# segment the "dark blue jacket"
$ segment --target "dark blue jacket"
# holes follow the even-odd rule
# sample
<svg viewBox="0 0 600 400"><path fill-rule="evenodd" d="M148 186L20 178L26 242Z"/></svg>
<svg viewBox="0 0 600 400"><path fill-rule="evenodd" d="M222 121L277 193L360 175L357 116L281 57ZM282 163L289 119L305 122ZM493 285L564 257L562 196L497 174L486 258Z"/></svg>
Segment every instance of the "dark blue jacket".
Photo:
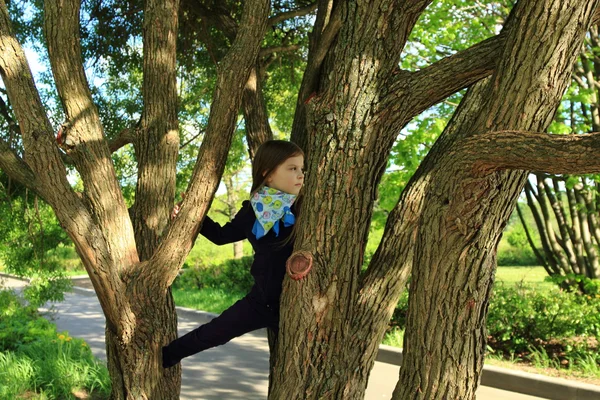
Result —
<svg viewBox="0 0 600 400"><path fill-rule="evenodd" d="M258 299L270 306L279 307L279 300L282 288L282 283L286 270L286 262L293 250L293 240L285 244L281 243L286 240L292 232L293 226L285 227L281 221L278 238L272 229L264 236L257 240L252 231L256 218L253 210L250 201L244 201L242 206L231 222L221 226L206 216L199 232L214 244L221 245L231 243L245 239L249 240L254 250L254 260L250 270L256 283L252 290L256 292ZM294 206L291 211L294 212Z"/></svg>

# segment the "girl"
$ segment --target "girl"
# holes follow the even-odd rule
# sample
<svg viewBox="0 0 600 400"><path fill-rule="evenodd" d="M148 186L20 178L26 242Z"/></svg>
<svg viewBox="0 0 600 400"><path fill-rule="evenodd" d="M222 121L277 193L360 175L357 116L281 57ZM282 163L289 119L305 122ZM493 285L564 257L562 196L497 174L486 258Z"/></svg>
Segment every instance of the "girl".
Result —
<svg viewBox="0 0 600 400"><path fill-rule="evenodd" d="M254 259L251 269L255 282L250 293L210 322L197 328L162 348L163 367L167 368L177 364L184 358L210 348L224 344L234 338L251 331L267 327L277 332L279 320L279 300L286 268L285 264L293 249L292 236L295 214L299 207L298 196L304 180L304 154L298 146L291 142L276 140L270 140L261 145L256 153L252 170L253 184L251 190L251 199L245 202L232 221L222 227L206 216L201 226L200 233L214 243L220 245L231 243L248 238L254 250Z"/></svg>

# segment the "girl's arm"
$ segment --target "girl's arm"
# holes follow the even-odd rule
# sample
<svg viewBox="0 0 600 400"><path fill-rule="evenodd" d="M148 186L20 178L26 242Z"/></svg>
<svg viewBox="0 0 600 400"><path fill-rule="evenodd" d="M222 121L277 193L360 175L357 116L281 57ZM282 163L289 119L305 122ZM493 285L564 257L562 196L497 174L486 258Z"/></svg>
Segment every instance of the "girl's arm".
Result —
<svg viewBox="0 0 600 400"><path fill-rule="evenodd" d="M246 238L245 226L246 214L251 206L249 201L244 201L241 208L231 221L222 226L215 222L207 216L205 218L203 222L199 233L215 244L220 245L237 242Z"/></svg>

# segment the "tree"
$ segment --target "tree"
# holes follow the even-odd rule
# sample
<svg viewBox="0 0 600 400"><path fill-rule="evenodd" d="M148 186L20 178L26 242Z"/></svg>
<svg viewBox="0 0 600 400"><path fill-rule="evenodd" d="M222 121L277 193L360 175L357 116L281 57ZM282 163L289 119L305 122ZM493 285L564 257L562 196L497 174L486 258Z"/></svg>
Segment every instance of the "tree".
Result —
<svg viewBox="0 0 600 400"><path fill-rule="evenodd" d="M319 10L321 21L329 20L318 49L310 56L307 71L323 69L313 82L305 76L300 96L316 92L316 97L299 97L293 138L308 144L309 156L305 206L317 217L302 220L296 243L297 252L287 261L293 271L313 266L304 282L284 281L281 329L272 398L361 398L377 348L400 291L412 267L410 300L401 376L393 397L400 399L473 398L481 371L485 346L485 314L495 266L495 248L527 175L522 171L532 169L549 172L590 172L598 168L575 161L577 153L590 162L596 136L567 137L538 134L547 128L569 80L569 74L594 11L596 3L554 1L517 3L501 34L411 74L396 67L408 33L429 2L425 1L338 4L329 15ZM397 132L423 110L457 90L490 76L470 89L442 135L414 175L388 219L382 241L363 277L359 274L376 187ZM329 29L337 32L328 42ZM293 348L294 358L285 355Z"/></svg>
<svg viewBox="0 0 600 400"><path fill-rule="evenodd" d="M597 279L600 275L597 249L600 242L600 234L598 200L599 176L551 175L535 173L536 182L528 181L525 187L527 204L533 216L540 239L540 249L528 229L522 210L517 209L528 239L529 244L539 262L554 279L564 288L578 290L583 293L594 292L594 287L589 284L590 279ZM567 134L600 130L597 72L600 71L600 61L596 55L600 50L598 42L598 26L592 26L583 45L584 49L578 58L573 73L573 80L551 128L552 132Z"/></svg>
<svg viewBox="0 0 600 400"><path fill-rule="evenodd" d="M245 4L238 33L230 49L221 61L208 126L180 217L168 224L175 193L175 169L179 144L178 132L175 51L178 23L178 1L146 2L144 8L143 111L134 142L138 166L136 194L130 217L118 183L96 107L93 103L82 65L79 43L79 1L45 2L45 35L54 78L66 117L58 141L77 169L84 183L84 194L75 193L67 181L65 167L23 53L12 31L6 5L0 2L0 68L10 101L19 124L24 147L23 158L2 141L0 165L5 172L42 196L53 208L59 221L71 238L90 276L107 320L106 334L108 365L113 383L113 398L175 398L180 390L180 368L163 372L158 355L160 347L176 336L176 320L173 302L168 289L192 244L192 239L210 203L221 175L237 117L235 111L241 106L241 96L266 28L269 6L267 1L250 1Z"/></svg>
<svg viewBox="0 0 600 400"><path fill-rule="evenodd" d="M430 2L426 0L358 2L320 0L296 107L292 138L306 149L308 170L304 210L312 210L299 218L295 252L287 263L291 272L313 265L311 273L302 281L284 280L280 334L273 350L271 398L362 398L380 339L411 269L412 277L404 364L394 398L473 398L482 365L485 340L484 323L499 237L530 169L553 173L598 173L598 135L558 136L541 134L549 124L569 80L570 72L597 4L581 0L523 0L515 5L501 33L411 73L397 67L410 32ZM77 1L45 3L45 35L55 81L66 119L56 143L22 51L10 27L6 4L0 3L0 70L23 140L23 157L4 141L0 141L0 166L9 176L37 192L52 206L60 223L72 239L94 285L107 320L106 341L114 398L177 398L181 370L161 370L158 349L177 334L173 302L168 289L189 250L221 177L248 79L256 65L269 17L269 1L245 1L234 33L217 65L216 83L205 133L181 210L173 223L168 220L175 196L177 155L179 148L175 57L178 26L178 1L148 2L144 5L143 109L138 125L131 136L137 160L135 204L128 210L121 192L105 135L81 65ZM409 183L388 218L383 239L365 274L360 274L376 190L398 132L418 114L457 91L471 86L454 116ZM85 192L77 194L67 182L63 157L69 158L81 176Z"/></svg>

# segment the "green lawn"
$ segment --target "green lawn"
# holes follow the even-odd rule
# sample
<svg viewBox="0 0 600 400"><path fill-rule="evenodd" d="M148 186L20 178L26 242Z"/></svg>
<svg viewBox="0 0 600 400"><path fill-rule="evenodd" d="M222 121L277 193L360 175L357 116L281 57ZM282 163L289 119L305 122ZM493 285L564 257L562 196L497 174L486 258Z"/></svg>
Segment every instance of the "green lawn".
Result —
<svg viewBox="0 0 600 400"><path fill-rule="evenodd" d="M237 293L227 292L221 289L207 288L203 288L205 289L192 291L188 290L173 289L173 296L177 306L185 307L219 314L228 308L245 295L245 293Z"/></svg>
<svg viewBox="0 0 600 400"><path fill-rule="evenodd" d="M554 285L550 282L545 282L544 280L548 275L544 268L541 266L529 267L517 266L519 267L503 266L497 267L496 278L496 283L502 283L506 285L512 285L522 283L526 285L534 286L539 289L548 289Z"/></svg>

